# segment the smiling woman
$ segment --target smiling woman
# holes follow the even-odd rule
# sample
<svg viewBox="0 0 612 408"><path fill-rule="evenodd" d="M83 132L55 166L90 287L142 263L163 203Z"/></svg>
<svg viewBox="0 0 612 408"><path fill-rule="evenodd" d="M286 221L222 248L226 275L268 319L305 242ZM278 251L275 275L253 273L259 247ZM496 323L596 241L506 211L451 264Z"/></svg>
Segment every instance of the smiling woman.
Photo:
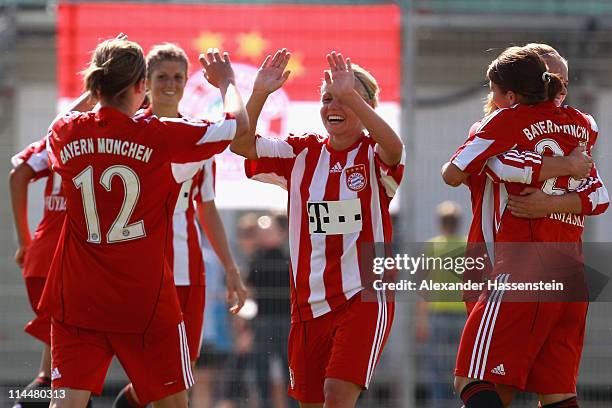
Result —
<svg viewBox="0 0 612 408"><path fill-rule="evenodd" d="M366 70L351 64L350 60L335 52L326 55L330 70L325 71L325 80L321 88L321 119L328 134L320 135L309 132L280 139L255 135L256 124L267 97L282 86L289 77L289 72L285 70L290 57L286 49L281 49L273 57L269 55L259 69L247 107L252 139L230 145L231 150L246 157L245 170L250 178L280 185L289 191L289 241L292 279L291 292L293 306L288 348L290 379L289 395L301 402L301 407L345 407L354 406L362 389L368 388L391 327L395 304L380 290L374 294L375 301L365 302L361 294L373 289L364 279L359 265L359 253L363 244L378 242L390 243L392 234L389 206L403 174L403 145L397 134L376 112L378 88L376 81Z"/></svg>
<svg viewBox="0 0 612 408"><path fill-rule="evenodd" d="M182 98L187 78L188 70L188 60L184 50L173 44L167 43L154 46L147 56L147 87L150 99L155 101L155 115L163 117L179 117L178 104Z"/></svg>

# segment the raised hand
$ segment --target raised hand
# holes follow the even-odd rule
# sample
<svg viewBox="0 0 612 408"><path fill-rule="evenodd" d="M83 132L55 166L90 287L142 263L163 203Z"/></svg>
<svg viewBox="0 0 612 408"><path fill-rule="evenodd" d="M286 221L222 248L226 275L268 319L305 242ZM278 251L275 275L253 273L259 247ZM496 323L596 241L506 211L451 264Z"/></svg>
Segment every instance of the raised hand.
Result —
<svg viewBox="0 0 612 408"><path fill-rule="evenodd" d="M325 71L325 81L327 85L327 89L326 90L336 97L340 98L351 95L354 93L355 79L351 64L350 57L345 60L341 53L337 53L333 51L327 55L327 59L330 69Z"/></svg>
<svg viewBox="0 0 612 408"><path fill-rule="evenodd" d="M260 67L255 78L253 88L253 92L262 92L268 94L272 93L281 87L286 82L290 75L290 71L285 71L291 55L286 48L277 51L274 56L268 55Z"/></svg>
<svg viewBox="0 0 612 408"><path fill-rule="evenodd" d="M224 52L222 57L217 48L209 48L206 54L200 54L199 60L203 68L203 73L206 80L212 85L218 88L225 86L230 83L235 83L235 77L228 53Z"/></svg>

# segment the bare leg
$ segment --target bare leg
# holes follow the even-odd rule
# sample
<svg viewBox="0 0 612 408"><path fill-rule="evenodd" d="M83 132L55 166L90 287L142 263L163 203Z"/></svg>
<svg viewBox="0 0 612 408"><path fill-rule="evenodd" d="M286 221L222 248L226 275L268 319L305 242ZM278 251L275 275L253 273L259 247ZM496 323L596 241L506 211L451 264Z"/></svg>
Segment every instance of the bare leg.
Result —
<svg viewBox="0 0 612 408"><path fill-rule="evenodd" d="M515 397L517 392L516 388L511 387L506 385L499 384L495 384L496 391L497 391L505 407L507 407L511 404Z"/></svg>
<svg viewBox="0 0 612 408"><path fill-rule="evenodd" d="M193 406L201 408L212 408L211 383L213 375L212 370L207 368L197 369L193 371L195 382L191 392L192 402Z"/></svg>
<svg viewBox="0 0 612 408"><path fill-rule="evenodd" d="M173 394L160 400L156 401L152 403L154 408L187 408L188 404L188 400L187 391L183 389L183 391Z"/></svg>
<svg viewBox="0 0 612 408"><path fill-rule="evenodd" d="M552 404L558 402L574 397L576 397L576 394L572 393L561 393L559 394L540 394L539 397L540 401L542 405Z"/></svg>
<svg viewBox="0 0 612 408"><path fill-rule="evenodd" d="M326 378L324 385L325 404L324 405L325 408L354 408L361 391L361 387L353 383L333 378Z"/></svg>
<svg viewBox="0 0 612 408"><path fill-rule="evenodd" d="M41 359L40 367L38 377L45 377L50 378L51 374L51 355L50 346L44 343L44 347L42 352Z"/></svg>
<svg viewBox="0 0 612 408"><path fill-rule="evenodd" d="M59 398L52 398L50 404L50 408L85 408L88 403L90 398L91 392L87 390L79 390L67 388L53 388L53 393Z"/></svg>
<svg viewBox="0 0 612 408"><path fill-rule="evenodd" d="M320 404L317 403L313 404L306 404L299 402L300 408L323 408L323 404L322 403Z"/></svg>

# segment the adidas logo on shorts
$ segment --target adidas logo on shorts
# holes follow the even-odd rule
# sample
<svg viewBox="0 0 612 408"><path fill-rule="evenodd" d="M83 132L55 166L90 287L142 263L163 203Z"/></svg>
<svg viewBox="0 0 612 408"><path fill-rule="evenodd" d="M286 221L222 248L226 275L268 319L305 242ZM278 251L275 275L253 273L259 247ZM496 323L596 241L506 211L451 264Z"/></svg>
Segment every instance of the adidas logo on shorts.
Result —
<svg viewBox="0 0 612 408"><path fill-rule="evenodd" d="M330 169L330 173L341 173L343 171L343 167L341 166L339 162L338 162Z"/></svg>
<svg viewBox="0 0 612 408"><path fill-rule="evenodd" d="M54 369L53 367L51 374L51 378L52 380L56 380L61 378L61 375L57 367L55 367Z"/></svg>
<svg viewBox="0 0 612 408"><path fill-rule="evenodd" d="M504 366L502 363L491 370L491 373L504 376L506 374L505 371Z"/></svg>

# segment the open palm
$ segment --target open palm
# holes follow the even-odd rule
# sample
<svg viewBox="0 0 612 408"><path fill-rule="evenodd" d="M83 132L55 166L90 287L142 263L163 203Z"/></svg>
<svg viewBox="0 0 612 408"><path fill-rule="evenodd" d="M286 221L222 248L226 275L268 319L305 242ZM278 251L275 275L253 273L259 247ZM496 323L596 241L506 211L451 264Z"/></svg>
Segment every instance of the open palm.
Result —
<svg viewBox="0 0 612 408"><path fill-rule="evenodd" d="M257 72L253 88L253 92L262 92L271 93L282 87L290 75L290 71L285 71L290 58L290 53L285 49L277 51L273 57L268 55Z"/></svg>
<svg viewBox="0 0 612 408"><path fill-rule="evenodd" d="M350 58L346 58L346 62L341 54L333 51L327 55L327 59L330 69L325 72L325 81L327 85L327 91L338 97L349 95L353 92L355 84L355 79L350 60Z"/></svg>

